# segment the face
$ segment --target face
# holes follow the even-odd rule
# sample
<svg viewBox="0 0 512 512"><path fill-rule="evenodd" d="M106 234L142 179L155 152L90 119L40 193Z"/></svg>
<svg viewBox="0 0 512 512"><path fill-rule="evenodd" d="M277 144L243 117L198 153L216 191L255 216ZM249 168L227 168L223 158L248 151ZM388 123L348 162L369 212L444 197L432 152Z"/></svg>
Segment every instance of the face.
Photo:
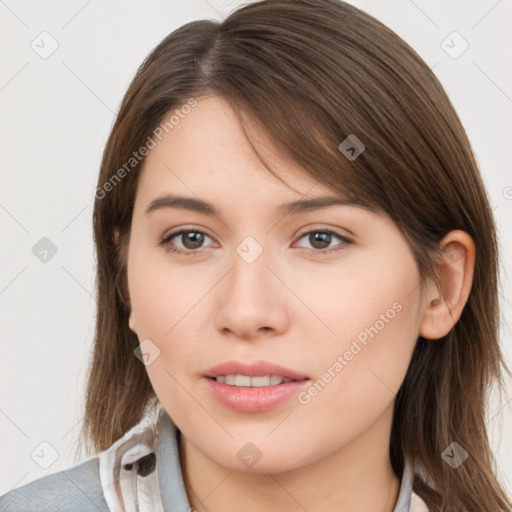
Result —
<svg viewBox="0 0 512 512"><path fill-rule="evenodd" d="M406 240L389 217L368 211L356 205L334 204L320 208L285 212L283 204L336 195L309 176L297 164L281 157L255 125L251 125L261 153L288 183L288 187L264 168L245 139L233 111L219 97L200 98L198 103L147 155L137 189L128 254L128 291L133 314L129 325L137 334L147 358L146 369L159 400L190 444L221 466L242 471L283 471L308 465L338 450L349 449L375 425L384 424L388 436L393 402L408 366L418 334L422 310L418 270ZM170 199L154 202L171 194L209 203L216 213L191 209L192 201L171 204ZM219 383L212 376L237 375ZM288 377L281 385L267 377ZM248 457L262 457L252 466ZM233 366L214 369L225 362Z"/></svg>

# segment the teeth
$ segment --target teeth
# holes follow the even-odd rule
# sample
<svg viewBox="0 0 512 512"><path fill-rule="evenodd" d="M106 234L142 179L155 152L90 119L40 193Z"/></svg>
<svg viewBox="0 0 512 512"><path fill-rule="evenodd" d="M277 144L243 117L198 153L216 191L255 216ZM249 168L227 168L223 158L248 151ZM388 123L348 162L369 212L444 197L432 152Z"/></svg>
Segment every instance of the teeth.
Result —
<svg viewBox="0 0 512 512"><path fill-rule="evenodd" d="M214 379L218 382L239 387L263 387L281 384L282 383L292 382L294 380L275 375L250 377L245 375L219 375Z"/></svg>
<svg viewBox="0 0 512 512"><path fill-rule="evenodd" d="M251 385L251 377L242 375L236 375L235 378L235 383L234 381L235 386L239 386L250 387Z"/></svg>
<svg viewBox="0 0 512 512"><path fill-rule="evenodd" d="M280 384L281 383L283 379L279 376L275 376L275 375L270 377L270 381L269 384L272 385Z"/></svg>
<svg viewBox="0 0 512 512"><path fill-rule="evenodd" d="M271 385L280 384L281 378L277 376L259 376L255 377L251 377L251 386L254 387L262 387Z"/></svg>

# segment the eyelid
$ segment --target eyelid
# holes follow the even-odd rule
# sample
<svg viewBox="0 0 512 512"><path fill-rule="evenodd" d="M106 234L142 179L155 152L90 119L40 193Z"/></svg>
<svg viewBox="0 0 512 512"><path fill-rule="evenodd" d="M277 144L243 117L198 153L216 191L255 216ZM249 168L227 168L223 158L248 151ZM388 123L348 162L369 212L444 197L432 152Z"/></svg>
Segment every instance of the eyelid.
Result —
<svg viewBox="0 0 512 512"><path fill-rule="evenodd" d="M298 231L296 236L302 236L311 232L330 232L335 234L348 240L352 240L352 236L343 234L339 231L349 231L347 230L343 230L342 228L326 226L320 226L316 225L309 225L303 228Z"/></svg>

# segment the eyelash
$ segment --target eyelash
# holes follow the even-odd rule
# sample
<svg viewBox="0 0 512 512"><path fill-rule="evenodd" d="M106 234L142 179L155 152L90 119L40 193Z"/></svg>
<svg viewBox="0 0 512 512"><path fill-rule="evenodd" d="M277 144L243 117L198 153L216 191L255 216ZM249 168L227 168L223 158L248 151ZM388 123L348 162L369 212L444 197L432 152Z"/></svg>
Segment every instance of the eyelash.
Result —
<svg viewBox="0 0 512 512"><path fill-rule="evenodd" d="M313 230L301 232L298 241L306 235L313 233L325 233L338 238L342 243L335 247L327 250L303 248L306 252L308 254L316 256L325 256L340 250L339 245L344 246L352 244L352 241L346 237L330 229L320 229L316 230ZM169 252L178 254L184 256L192 256L192 257L201 255L201 249L193 250L184 250L173 247L165 247L173 238L186 233L199 233L208 236L205 232L197 229L182 229L163 236L163 237L159 239L158 245L164 247Z"/></svg>

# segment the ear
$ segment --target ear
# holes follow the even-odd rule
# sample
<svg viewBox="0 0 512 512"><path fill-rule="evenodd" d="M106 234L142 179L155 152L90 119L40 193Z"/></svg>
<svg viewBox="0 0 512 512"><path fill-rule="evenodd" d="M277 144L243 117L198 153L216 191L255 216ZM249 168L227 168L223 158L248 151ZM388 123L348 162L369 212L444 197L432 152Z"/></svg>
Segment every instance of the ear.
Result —
<svg viewBox="0 0 512 512"><path fill-rule="evenodd" d="M136 329L134 313L133 314L131 303L129 291L126 281L127 280L123 280L123 284L122 288L123 294L130 311L129 319L128 320L129 326L132 331L136 333ZM114 242L118 251L122 249L119 246L119 240L120 234L118 228L114 228Z"/></svg>
<svg viewBox="0 0 512 512"><path fill-rule="evenodd" d="M438 283L429 283L425 297L425 303L419 333L423 338L434 340L441 338L449 333L459 319L470 293L473 279L475 260L475 243L469 234L460 230L454 230L447 234L440 243L442 254L437 266L439 275Z"/></svg>

